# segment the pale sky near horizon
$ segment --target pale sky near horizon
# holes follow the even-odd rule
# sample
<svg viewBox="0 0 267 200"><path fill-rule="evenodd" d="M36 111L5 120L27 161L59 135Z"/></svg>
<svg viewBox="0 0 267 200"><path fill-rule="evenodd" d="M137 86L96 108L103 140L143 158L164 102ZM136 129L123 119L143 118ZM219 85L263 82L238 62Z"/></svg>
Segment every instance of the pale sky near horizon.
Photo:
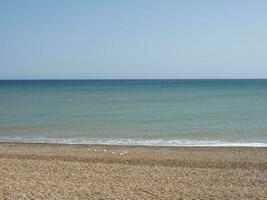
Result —
<svg viewBox="0 0 267 200"><path fill-rule="evenodd" d="M0 0L0 79L69 79L90 78L94 79L161 78L267 78L267 1L261 0L250 1L246 0L197 1L189 0L164 1L150 0L114 0L110 1L98 0L93 1L77 0L48 0L44 1L36 0Z"/></svg>

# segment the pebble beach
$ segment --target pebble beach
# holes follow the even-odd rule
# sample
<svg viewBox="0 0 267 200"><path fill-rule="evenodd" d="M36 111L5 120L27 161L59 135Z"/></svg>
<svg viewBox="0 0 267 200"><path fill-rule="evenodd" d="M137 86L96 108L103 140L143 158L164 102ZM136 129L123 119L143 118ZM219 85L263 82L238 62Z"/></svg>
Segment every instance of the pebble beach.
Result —
<svg viewBox="0 0 267 200"><path fill-rule="evenodd" d="M0 199L100 199L267 199L267 148L231 147L155 147L133 146L79 145L41 144L19 143L0 143Z"/></svg>

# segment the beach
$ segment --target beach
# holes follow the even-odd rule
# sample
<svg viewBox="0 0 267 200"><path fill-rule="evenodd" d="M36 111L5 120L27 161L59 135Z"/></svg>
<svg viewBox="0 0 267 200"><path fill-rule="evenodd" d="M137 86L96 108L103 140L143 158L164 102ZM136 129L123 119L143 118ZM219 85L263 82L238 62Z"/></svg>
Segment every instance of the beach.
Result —
<svg viewBox="0 0 267 200"><path fill-rule="evenodd" d="M267 200L267 25L267 1L247 1L246 3L226 1L33 1L0 1L0 173L0 200L185 200Z"/></svg>
<svg viewBox="0 0 267 200"><path fill-rule="evenodd" d="M237 147L156 147L134 146L98 145L42 144L20 143L0 143L0 199L126 199L267 199L267 148Z"/></svg>

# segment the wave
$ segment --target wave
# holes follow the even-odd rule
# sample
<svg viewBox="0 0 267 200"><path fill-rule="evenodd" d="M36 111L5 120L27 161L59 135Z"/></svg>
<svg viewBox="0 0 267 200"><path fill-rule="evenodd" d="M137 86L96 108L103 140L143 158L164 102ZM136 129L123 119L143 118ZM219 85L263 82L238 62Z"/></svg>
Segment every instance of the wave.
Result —
<svg viewBox="0 0 267 200"><path fill-rule="evenodd" d="M63 144L92 144L115 145L122 145L145 146L178 146L176 147L183 146L194 146L213 147L211 146L218 147L267 147L267 143L251 142L227 142L216 140L200 140L178 139L106 139L72 138L62 138L30 137L0 137L0 142L21 142L40 143Z"/></svg>

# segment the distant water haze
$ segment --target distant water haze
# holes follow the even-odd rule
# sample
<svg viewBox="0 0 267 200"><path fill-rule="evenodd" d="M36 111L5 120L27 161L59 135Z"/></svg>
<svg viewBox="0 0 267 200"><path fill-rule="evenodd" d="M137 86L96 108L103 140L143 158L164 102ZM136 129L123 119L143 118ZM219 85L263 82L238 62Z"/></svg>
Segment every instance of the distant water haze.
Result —
<svg viewBox="0 0 267 200"><path fill-rule="evenodd" d="M62 143L87 143L116 144L153 145L188 146L196 145L211 146L267 146L267 80L54 80L47 81L43 80L29 81L0 81L0 141L20 141Z"/></svg>

